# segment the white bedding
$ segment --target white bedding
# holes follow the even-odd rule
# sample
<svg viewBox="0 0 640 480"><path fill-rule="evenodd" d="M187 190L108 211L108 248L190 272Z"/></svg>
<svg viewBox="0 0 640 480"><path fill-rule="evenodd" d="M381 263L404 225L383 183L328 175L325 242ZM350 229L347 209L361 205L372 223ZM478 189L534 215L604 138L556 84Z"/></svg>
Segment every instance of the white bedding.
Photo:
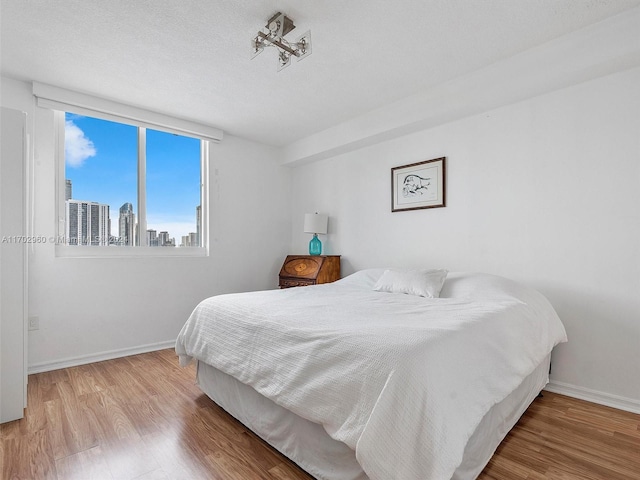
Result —
<svg viewBox="0 0 640 480"><path fill-rule="evenodd" d="M497 276L449 273L439 299L377 292L371 289L383 270L363 271L332 284L282 290L225 295L209 298L197 306L178 336L176 350L183 365L195 357L250 386L269 399L308 420L322 425L329 435L354 449L359 463L371 479L450 479L462 459L465 445L487 410L507 396L545 358L556 344L566 340L564 328L546 299L536 292Z"/></svg>

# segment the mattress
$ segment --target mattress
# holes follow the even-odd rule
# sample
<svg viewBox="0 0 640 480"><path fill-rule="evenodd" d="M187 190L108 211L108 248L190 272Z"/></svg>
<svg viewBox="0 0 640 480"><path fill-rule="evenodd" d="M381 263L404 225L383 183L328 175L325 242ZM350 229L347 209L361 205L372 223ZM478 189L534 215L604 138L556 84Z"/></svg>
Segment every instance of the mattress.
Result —
<svg viewBox="0 0 640 480"><path fill-rule="evenodd" d="M221 407L281 453L293 461L317 479L326 480L368 480L367 476L358 463L354 451L345 444L331 438L322 426L305 419L278 405L255 390L212 366L200 361L197 368L197 382L202 391ZM452 480L473 480L479 475L491 458L500 443L548 382L550 354L538 366L514 391L488 411L470 438L465 450L462 462L453 475Z"/></svg>

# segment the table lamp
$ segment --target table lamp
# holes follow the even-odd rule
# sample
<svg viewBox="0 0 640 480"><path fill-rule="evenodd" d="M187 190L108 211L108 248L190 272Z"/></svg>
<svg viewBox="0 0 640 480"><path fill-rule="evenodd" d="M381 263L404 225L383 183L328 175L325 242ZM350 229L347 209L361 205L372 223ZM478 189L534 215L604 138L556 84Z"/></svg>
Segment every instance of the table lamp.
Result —
<svg viewBox="0 0 640 480"><path fill-rule="evenodd" d="M309 255L321 255L322 251L322 244L317 234L327 234L328 217L327 215L315 213L305 214L304 223L304 233L313 233L313 237L309 244Z"/></svg>

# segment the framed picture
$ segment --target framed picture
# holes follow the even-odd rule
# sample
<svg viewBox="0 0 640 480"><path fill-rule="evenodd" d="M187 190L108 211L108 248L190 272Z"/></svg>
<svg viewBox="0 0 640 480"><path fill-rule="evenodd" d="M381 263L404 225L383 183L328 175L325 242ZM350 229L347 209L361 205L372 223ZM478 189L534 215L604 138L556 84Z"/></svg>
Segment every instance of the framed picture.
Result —
<svg viewBox="0 0 640 480"><path fill-rule="evenodd" d="M446 183L445 166L445 157L434 159L397 167L391 168L392 194L392 212L430 208L446 207L445 188Z"/></svg>

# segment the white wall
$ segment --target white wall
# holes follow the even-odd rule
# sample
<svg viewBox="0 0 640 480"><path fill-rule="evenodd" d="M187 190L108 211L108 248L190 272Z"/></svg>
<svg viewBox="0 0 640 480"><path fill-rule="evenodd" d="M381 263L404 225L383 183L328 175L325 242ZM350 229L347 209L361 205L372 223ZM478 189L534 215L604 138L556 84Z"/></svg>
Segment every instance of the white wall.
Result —
<svg viewBox="0 0 640 480"><path fill-rule="evenodd" d="M306 252L309 236L302 233L303 213L316 211L330 215L329 235L324 238L325 253L342 254L343 275L365 267L383 266L445 267L452 271L481 271L507 276L537 288L551 300L568 330L569 343L556 348L552 377L555 386L579 396L640 411L640 149L640 69L636 68L372 146L292 169L292 232L294 251ZM390 213L390 167L447 156L447 208Z"/></svg>
<svg viewBox="0 0 640 480"><path fill-rule="evenodd" d="M203 258L56 258L53 244L35 245L30 252L29 277L29 315L40 316L40 330L29 332L29 365L32 371L93 359L113 351L126 352L163 345L174 340L183 323L199 300L215 294L277 287L279 269L290 244L290 169L279 165L277 150L229 136L225 136L223 143L211 147L210 176L211 211L209 221L211 232L211 256ZM2 105L29 111L32 120L34 161L32 234L48 237L55 235L55 175L53 113L34 106L29 84L2 78Z"/></svg>

